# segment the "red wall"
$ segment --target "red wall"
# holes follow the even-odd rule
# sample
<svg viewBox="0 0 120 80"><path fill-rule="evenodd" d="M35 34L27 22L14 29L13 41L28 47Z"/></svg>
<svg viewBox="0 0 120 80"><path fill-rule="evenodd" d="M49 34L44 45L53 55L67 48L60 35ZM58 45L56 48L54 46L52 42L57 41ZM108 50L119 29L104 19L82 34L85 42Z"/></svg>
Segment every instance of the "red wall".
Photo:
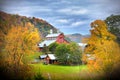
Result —
<svg viewBox="0 0 120 80"><path fill-rule="evenodd" d="M57 37L56 42L59 43L70 43L68 41L63 38L65 37L63 33L62 33Z"/></svg>

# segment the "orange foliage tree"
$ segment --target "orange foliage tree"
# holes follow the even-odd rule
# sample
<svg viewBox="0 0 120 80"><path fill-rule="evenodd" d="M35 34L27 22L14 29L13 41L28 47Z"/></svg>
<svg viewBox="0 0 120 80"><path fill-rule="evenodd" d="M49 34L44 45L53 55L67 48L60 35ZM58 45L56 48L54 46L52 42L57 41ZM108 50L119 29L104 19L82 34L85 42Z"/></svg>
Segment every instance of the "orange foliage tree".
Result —
<svg viewBox="0 0 120 80"><path fill-rule="evenodd" d="M83 60L87 62L88 64L92 64L96 70L101 71L103 71L107 73L110 73L116 64L119 63L120 59L120 49L119 45L115 42L116 36L115 36L109 32L106 25L104 21L100 20L97 20L91 23L92 30L91 31L91 35L89 39L87 47L85 49L85 54L83 56Z"/></svg>

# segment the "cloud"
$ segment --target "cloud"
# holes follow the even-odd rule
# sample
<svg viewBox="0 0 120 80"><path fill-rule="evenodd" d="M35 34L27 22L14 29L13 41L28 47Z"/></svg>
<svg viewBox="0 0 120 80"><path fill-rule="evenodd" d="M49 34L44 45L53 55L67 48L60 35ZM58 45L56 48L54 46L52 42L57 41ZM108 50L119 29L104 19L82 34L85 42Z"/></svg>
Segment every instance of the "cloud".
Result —
<svg viewBox="0 0 120 80"><path fill-rule="evenodd" d="M61 13L69 15L79 15L86 14L88 10L83 8L84 9L80 8L62 8L64 9L59 9L58 12Z"/></svg>
<svg viewBox="0 0 120 80"><path fill-rule="evenodd" d="M78 22L74 22L70 25L73 27L74 27L82 25L87 23L84 21L76 21Z"/></svg>
<svg viewBox="0 0 120 80"><path fill-rule="evenodd" d="M10 13L14 14L18 14L30 17L35 16L36 16L38 17L38 16L37 16L39 14L40 17L40 15L45 15L47 12L47 15L51 13L51 12L54 10L45 6L40 6L38 5L34 6L26 5L24 6L19 6L13 7L15 6L11 6L8 8L4 8L3 10ZM36 14L37 14L37 15L34 15Z"/></svg>
<svg viewBox="0 0 120 80"><path fill-rule="evenodd" d="M70 4L71 2L67 0L68 1L62 0L61 1L61 3Z"/></svg>
<svg viewBox="0 0 120 80"><path fill-rule="evenodd" d="M90 0L89 2L92 4L88 5L91 7L86 7L88 10L88 17L95 20L96 19L103 19L104 21L104 19L112 14L120 14L120 4L119 6L120 0L113 0L115 1L111 0L98 0L100 1L96 0Z"/></svg>
<svg viewBox="0 0 120 80"><path fill-rule="evenodd" d="M68 23L70 21L66 19L59 19L57 20L56 21L56 22L61 23Z"/></svg>
<svg viewBox="0 0 120 80"><path fill-rule="evenodd" d="M90 25L91 22L97 19L104 19L112 14L120 14L120 4L119 6L120 0L82 0L84 1L78 0L74 0L76 1L70 0L1 0L0 3L0 10L10 13L15 14L19 14L24 16L41 18L49 22L49 23L63 31L64 33L71 32L88 33ZM65 31L67 32L64 32Z"/></svg>

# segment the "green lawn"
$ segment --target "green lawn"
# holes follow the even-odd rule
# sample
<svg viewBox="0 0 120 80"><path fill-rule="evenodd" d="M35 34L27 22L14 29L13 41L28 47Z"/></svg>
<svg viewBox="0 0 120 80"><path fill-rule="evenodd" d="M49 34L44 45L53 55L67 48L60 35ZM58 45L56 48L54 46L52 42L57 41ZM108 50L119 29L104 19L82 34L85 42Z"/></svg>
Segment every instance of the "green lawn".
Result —
<svg viewBox="0 0 120 80"><path fill-rule="evenodd" d="M35 64L31 64L29 65L33 66L33 71L36 73L41 73L44 78L48 80L50 77L50 80L99 80L97 79L101 80L103 79L99 79L99 74L95 72L94 74L94 72L90 72L87 66L86 65L72 66L68 66L56 65L52 65L48 64L50 65L45 65L39 62L40 63ZM41 54L40 52L33 54L32 53L29 57L28 55L29 59L33 60L40 57L38 56ZM98 76L98 79L95 78Z"/></svg>
<svg viewBox="0 0 120 80"><path fill-rule="evenodd" d="M27 55L27 57L26 58L30 61L34 61L34 60L39 58L39 56L43 53L39 52L38 52L31 54Z"/></svg>
<svg viewBox="0 0 120 80"><path fill-rule="evenodd" d="M87 79L88 78L89 74L87 71L88 70L87 66L83 65L79 66L68 66L54 65L50 65L36 64L31 64L34 68L35 73L39 73L40 72L44 78L49 79L47 78L51 78L51 80L82 80L86 78L86 79L88 80L93 80L89 78L89 79Z"/></svg>

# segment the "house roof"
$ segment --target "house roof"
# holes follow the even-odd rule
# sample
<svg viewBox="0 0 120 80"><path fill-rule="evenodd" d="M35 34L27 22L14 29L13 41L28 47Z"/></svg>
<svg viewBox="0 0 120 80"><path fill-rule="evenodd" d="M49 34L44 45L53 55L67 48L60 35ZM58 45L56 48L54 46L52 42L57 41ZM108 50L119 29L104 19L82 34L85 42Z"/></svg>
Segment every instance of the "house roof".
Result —
<svg viewBox="0 0 120 80"><path fill-rule="evenodd" d="M47 55L40 55L40 58L46 58Z"/></svg>
<svg viewBox="0 0 120 80"><path fill-rule="evenodd" d="M56 37L60 35L62 33L56 33L52 34L49 34L45 37Z"/></svg>
<svg viewBox="0 0 120 80"><path fill-rule="evenodd" d="M55 60L56 58L54 54L47 54L48 56L51 60Z"/></svg>
<svg viewBox="0 0 120 80"><path fill-rule="evenodd" d="M40 58L46 58L48 56L51 60L55 60L56 58L54 54L48 54L46 55L40 55Z"/></svg>
<svg viewBox="0 0 120 80"><path fill-rule="evenodd" d="M57 40L47 40L43 41L42 43L40 43L38 47L44 47L45 43L46 45L47 46L48 46L52 43L56 41Z"/></svg>
<svg viewBox="0 0 120 80"><path fill-rule="evenodd" d="M84 47L88 44L85 43L78 43L79 46Z"/></svg>

